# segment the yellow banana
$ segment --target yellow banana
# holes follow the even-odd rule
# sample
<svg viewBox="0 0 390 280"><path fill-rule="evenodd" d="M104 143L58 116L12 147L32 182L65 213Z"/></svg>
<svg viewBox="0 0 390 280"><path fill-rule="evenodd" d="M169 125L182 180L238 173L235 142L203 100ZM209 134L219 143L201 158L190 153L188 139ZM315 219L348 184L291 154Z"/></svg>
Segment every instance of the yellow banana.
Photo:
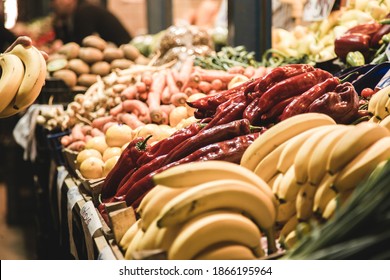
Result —
<svg viewBox="0 0 390 280"><path fill-rule="evenodd" d="M371 98L368 103L368 110L375 118L376 112L376 108L379 101L382 97L382 95L384 95L388 94L387 91L388 91L390 87L386 87L377 92L373 95L372 94Z"/></svg>
<svg viewBox="0 0 390 280"><path fill-rule="evenodd" d="M226 242L216 244L207 248L194 257L195 260L255 260L256 258L251 249L243 245L232 243Z"/></svg>
<svg viewBox="0 0 390 280"><path fill-rule="evenodd" d="M259 163L254 170L254 173L258 175L260 177L266 182L270 180L273 176L277 174L277 164L282 151L286 145L286 142L280 145L263 158Z"/></svg>
<svg viewBox="0 0 390 280"><path fill-rule="evenodd" d="M317 188L310 185L311 184L305 183L300 189L297 195L296 200L296 214L299 221L307 221L312 217L313 213L314 196Z"/></svg>
<svg viewBox="0 0 390 280"><path fill-rule="evenodd" d="M136 248L141 239L144 234L144 233L141 228L139 228L131 241L128 246L127 250L126 250L124 258L127 260L131 260L133 257L133 255L132 255L136 250Z"/></svg>
<svg viewBox="0 0 390 280"><path fill-rule="evenodd" d="M269 182L270 187L271 187L273 192L276 197L277 195L278 189L281 181L284 175L283 173L280 173L276 174L273 178L273 180Z"/></svg>
<svg viewBox="0 0 390 280"><path fill-rule="evenodd" d="M9 53L5 53L0 55L0 65L1 69L0 82L0 113L8 106L16 94L23 79L24 75L24 67L22 61L15 55Z"/></svg>
<svg viewBox="0 0 390 280"><path fill-rule="evenodd" d="M374 95L379 94L379 98L375 108L375 112L374 116L380 121L384 119L386 116L390 114L386 106L389 101L390 97L390 88L389 86L381 90Z"/></svg>
<svg viewBox="0 0 390 280"><path fill-rule="evenodd" d="M319 185L321 181L326 174L327 173L326 169L326 165L330 154L335 146L338 142L344 135L348 131L354 129L354 126L347 126L339 125L339 129L332 131L321 140L316 147L311 156L308 160L308 179L309 183L315 186Z"/></svg>
<svg viewBox="0 0 390 280"><path fill-rule="evenodd" d="M142 218L141 228L145 231L149 226L154 219L160 214L160 212L168 202L178 195L189 189L187 188L174 188L166 187L160 185L156 186L162 189L153 196L150 200L148 204L146 204L142 212L141 218Z"/></svg>
<svg viewBox="0 0 390 280"><path fill-rule="evenodd" d="M157 226L164 227L181 224L190 219L200 214L208 212L213 210L226 209L239 212L251 219L267 236L270 250L275 250L274 229L276 218L276 210L271 199L264 193L255 186L246 182L238 180L226 179L228 180L217 180L204 183L188 189L170 200L162 209L157 219Z"/></svg>
<svg viewBox="0 0 390 280"><path fill-rule="evenodd" d="M370 146L363 151L339 172L335 178L333 185L334 189L339 192L343 192L348 190L353 189L361 182L368 178L370 174L374 171L378 164L390 157L390 136L380 139Z"/></svg>
<svg viewBox="0 0 390 280"><path fill-rule="evenodd" d="M149 191L147 193L143 198L140 203L136 211L140 217L141 215L142 217L144 209L149 202L157 193L166 188L166 186L158 185L157 185Z"/></svg>
<svg viewBox="0 0 390 280"><path fill-rule="evenodd" d="M296 243L297 243L298 239L296 230L293 230L281 241L284 248L288 250L289 249L293 248Z"/></svg>
<svg viewBox="0 0 390 280"><path fill-rule="evenodd" d="M293 165L295 157L298 151L307 138L311 136L314 133L322 128L322 126L318 127L316 127L308 130L297 135L290 139L286 142L286 145L281 154L278 161L277 166L277 170L282 173L286 173L290 166Z"/></svg>
<svg viewBox="0 0 390 280"><path fill-rule="evenodd" d="M293 215L284 225L281 230L279 235L281 239L285 238L289 233L295 230L299 222L297 216L295 215Z"/></svg>
<svg viewBox="0 0 390 280"><path fill-rule="evenodd" d="M13 99L7 107L0 113L0 117L7 117L15 114L25 109L33 103L36 99L45 83L46 73L46 62L41 52L33 46L25 47L21 44L17 44L9 53L18 56L24 65L24 76L21 82L17 92Z"/></svg>
<svg viewBox="0 0 390 280"><path fill-rule="evenodd" d="M214 180L225 179L235 179L244 181L253 184L265 193L273 200L275 207L277 204L276 199L270 188L266 182L251 171L237 164L232 163L225 161L214 160L210 161L202 161L183 164L175 166L153 176L153 180L156 185L159 184L175 188L190 187Z"/></svg>
<svg viewBox="0 0 390 280"><path fill-rule="evenodd" d="M379 123L380 126L384 127L390 131L390 115L386 116L383 120L382 119Z"/></svg>
<svg viewBox="0 0 390 280"><path fill-rule="evenodd" d="M122 250L122 251L126 252L127 249L133 238L134 238L140 227L140 219L138 219L134 224L130 226L121 239L118 245Z"/></svg>
<svg viewBox="0 0 390 280"><path fill-rule="evenodd" d="M297 115L278 123L266 131L255 140L245 151L241 159L240 165L253 171L261 160L274 149L289 139L305 131L314 127L318 127L324 125L335 124L334 120L330 117L324 114L316 113L306 113Z"/></svg>
<svg viewBox="0 0 390 280"><path fill-rule="evenodd" d="M386 128L382 127L377 124L368 122L361 122L355 126L352 130L346 132L343 137L339 140L330 154L328 158L327 165L327 170L330 174L334 174L342 169L359 154L378 140L382 138L390 135L390 132Z"/></svg>
<svg viewBox="0 0 390 280"><path fill-rule="evenodd" d="M297 183L296 181L295 174L295 169L293 165L292 165L284 175L279 184L277 192L277 197L278 199L281 203L295 200L298 193L298 192L302 186L302 185Z"/></svg>
<svg viewBox="0 0 390 280"><path fill-rule="evenodd" d="M313 152L320 142L324 137L326 135L333 131L337 130L340 127L337 125L330 125L321 127L322 129L316 132L309 137L305 141L300 148L297 153L294 160L295 176L296 179L299 184L303 184L307 182L308 178L308 166L309 160L313 154Z"/></svg>
<svg viewBox="0 0 390 280"><path fill-rule="evenodd" d="M225 242L232 242L243 245L251 249L256 257L260 257L264 255L264 252L260 242L261 237L261 233L256 225L248 218L240 214L226 211L227 212L222 212L208 212L204 215L200 215L186 222L181 230L176 237L168 251L168 259L173 260L188 260L192 259L201 252L214 244Z"/></svg>
<svg viewBox="0 0 390 280"><path fill-rule="evenodd" d="M328 220L333 216L337 208L337 197L336 197L332 199L331 199L326 206L322 214L322 216L323 220L327 221Z"/></svg>
<svg viewBox="0 0 390 280"><path fill-rule="evenodd" d="M277 211L276 222L279 224L283 224L287 222L292 216L296 214L296 204L295 199L294 201L290 201L285 203L281 203L278 208Z"/></svg>
<svg viewBox="0 0 390 280"><path fill-rule="evenodd" d="M316 216L321 217L322 213L323 213L326 206L329 201L334 198L337 194L331 187L332 187L335 176L327 175L323 178L323 179L318 187L314 196L313 212Z"/></svg>
<svg viewBox="0 0 390 280"><path fill-rule="evenodd" d="M137 246L135 248L136 251L159 249L166 251L169 249L172 243L181 229L183 225L177 225L161 228L157 226L157 220L154 220L147 229L143 235L138 242Z"/></svg>

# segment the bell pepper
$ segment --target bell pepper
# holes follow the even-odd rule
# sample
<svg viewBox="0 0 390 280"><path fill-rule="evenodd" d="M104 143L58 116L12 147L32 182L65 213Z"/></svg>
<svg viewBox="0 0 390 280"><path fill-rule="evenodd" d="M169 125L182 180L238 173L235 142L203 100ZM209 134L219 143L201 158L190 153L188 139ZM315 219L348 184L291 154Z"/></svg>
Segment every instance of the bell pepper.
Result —
<svg viewBox="0 0 390 280"><path fill-rule="evenodd" d="M349 66L353 67L357 66L361 66L365 64L365 59L362 53L358 51L353 51L355 52L349 52L346 57L346 61Z"/></svg>
<svg viewBox="0 0 390 280"><path fill-rule="evenodd" d="M345 60L348 53L351 52L357 51L361 52L364 56L368 55L370 46L370 42L371 38L370 35L355 33L348 33L341 36L335 40L335 52L338 57L343 60Z"/></svg>

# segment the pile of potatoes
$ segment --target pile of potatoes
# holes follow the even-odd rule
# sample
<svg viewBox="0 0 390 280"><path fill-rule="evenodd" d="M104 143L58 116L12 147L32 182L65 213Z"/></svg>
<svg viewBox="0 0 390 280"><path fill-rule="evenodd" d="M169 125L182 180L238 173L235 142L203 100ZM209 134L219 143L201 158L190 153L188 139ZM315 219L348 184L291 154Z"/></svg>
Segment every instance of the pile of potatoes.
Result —
<svg viewBox="0 0 390 280"><path fill-rule="evenodd" d="M47 69L51 77L62 79L69 88L75 91L84 91L97 81L98 76L104 77L117 69L126 69L135 64L139 64L144 65L149 63L149 59L142 55L137 48L129 44L124 44L119 47L112 43L107 41L96 35L91 35L84 38L81 45L74 42L70 42L61 46L58 51L50 56L47 62Z"/></svg>

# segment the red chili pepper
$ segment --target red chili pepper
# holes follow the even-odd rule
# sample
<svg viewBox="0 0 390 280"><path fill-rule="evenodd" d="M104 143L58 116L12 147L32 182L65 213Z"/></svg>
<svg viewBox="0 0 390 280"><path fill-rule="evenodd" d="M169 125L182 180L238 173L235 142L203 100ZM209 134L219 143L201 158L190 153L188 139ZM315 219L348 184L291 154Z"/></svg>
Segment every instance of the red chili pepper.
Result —
<svg viewBox="0 0 390 280"><path fill-rule="evenodd" d="M240 119L227 123L212 127L208 129L201 130L198 134L193 136L189 138L183 142L168 154L164 161L164 165L181 159L195 151L207 145L225 140L227 140L240 135L249 134L250 132L250 124L248 120L244 119Z"/></svg>
<svg viewBox="0 0 390 280"><path fill-rule="evenodd" d="M121 154L118 160L114 167L108 174L105 179L102 187L101 194L102 200L113 196L115 193L121 181L126 175L130 171L136 167L136 163L138 158L146 151L146 143L149 138L137 137L131 141L125 149Z"/></svg>
<svg viewBox="0 0 390 280"><path fill-rule="evenodd" d="M213 127L216 126L228 123L242 118L242 115L244 111L247 106L247 102L243 101L240 102L236 103L238 102L230 103L226 108L225 107L223 113L222 111L218 114L214 116L210 122L206 125L205 129L208 129Z"/></svg>
<svg viewBox="0 0 390 280"><path fill-rule="evenodd" d="M314 101L309 107L308 112L317 112L326 114L333 118L337 123L343 124L347 124L351 123L358 114L359 106L359 100L358 95L354 88L352 84L347 82L337 86L334 91L326 93Z"/></svg>
<svg viewBox="0 0 390 280"><path fill-rule="evenodd" d="M376 33L372 35L370 42L370 47L375 48L379 47L381 40L383 36L390 33L390 24L386 24L382 26Z"/></svg>
<svg viewBox="0 0 390 280"><path fill-rule="evenodd" d="M197 134L201 129L205 127L205 125L198 123L192 123L192 124L175 132L170 136L158 142L154 145L146 152L138 158L137 162L137 166L142 166L157 157L166 154L176 147L176 146L192 136Z"/></svg>
<svg viewBox="0 0 390 280"><path fill-rule="evenodd" d="M249 120L249 121L252 125L256 125L260 124L260 116L258 108L258 104L260 97L256 97L256 98L252 100L244 110L242 117Z"/></svg>
<svg viewBox="0 0 390 280"><path fill-rule="evenodd" d="M264 124L269 124L278 122L281 115L283 111L286 107L287 106L297 98L297 96L293 96L281 101L278 103L267 112L262 115L261 116L261 122Z"/></svg>
<svg viewBox="0 0 390 280"><path fill-rule="evenodd" d="M312 66L307 64L291 64L286 66L281 66L274 69L269 73L263 77L258 79L258 84L254 87L254 92L259 92L263 93L278 83L286 79L296 76L300 74L314 71L316 69Z"/></svg>
<svg viewBox="0 0 390 280"><path fill-rule="evenodd" d="M357 51L361 52L364 56L367 56L369 51L371 38L369 35L356 33L353 33L349 34L344 34L339 37L335 40L334 49L336 54L340 59L345 60L348 53L351 52Z"/></svg>
<svg viewBox="0 0 390 280"><path fill-rule="evenodd" d="M282 120L281 121L298 114L306 113L310 104L314 102L318 98L327 92L332 91L340 84L339 78L333 77L327 79L319 84L315 85L308 90L297 97L289 104L285 108L279 119Z"/></svg>
<svg viewBox="0 0 390 280"><path fill-rule="evenodd" d="M154 187L153 178L154 175L174 166L190 162L212 160L223 160L235 163L239 163L243 154L247 148L261 133L252 133L247 135L238 136L232 139L210 144L199 149L193 152L187 156L179 160L163 166L159 169L149 174L135 184L127 193L125 197L125 200L128 206L132 206L135 210L138 206L142 198L148 191Z"/></svg>
<svg viewBox="0 0 390 280"><path fill-rule="evenodd" d="M270 110L271 108L281 101L286 99L290 97L299 95L306 91L315 85L333 76L329 72L319 69L311 72L301 74L287 79L283 81L278 83L265 92L260 98L258 104L259 109L259 113L263 114Z"/></svg>

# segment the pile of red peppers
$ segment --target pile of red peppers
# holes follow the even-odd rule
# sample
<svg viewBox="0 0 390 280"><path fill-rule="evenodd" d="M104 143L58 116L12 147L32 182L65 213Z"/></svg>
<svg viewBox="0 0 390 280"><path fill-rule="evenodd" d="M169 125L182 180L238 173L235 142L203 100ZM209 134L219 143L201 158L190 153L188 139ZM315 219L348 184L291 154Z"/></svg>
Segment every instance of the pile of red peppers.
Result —
<svg viewBox="0 0 390 280"><path fill-rule="evenodd" d="M359 98L351 83L343 83L330 73L306 64L294 64L275 68L264 77L248 81L234 88L187 103L196 110L196 115L199 121L177 131L169 137L152 146L146 144L146 139L139 137L134 139L122 153L117 164L108 175L104 182L101 194L101 204L98 208L104 217L108 220L105 214L105 204L110 202L125 201L127 205L136 209L147 192L155 186L152 179L155 174L173 166L189 162L208 160L222 160L239 163L245 150L258 136L275 123L294 115L309 112L321 112L329 115L338 123L352 123L358 116Z"/></svg>

